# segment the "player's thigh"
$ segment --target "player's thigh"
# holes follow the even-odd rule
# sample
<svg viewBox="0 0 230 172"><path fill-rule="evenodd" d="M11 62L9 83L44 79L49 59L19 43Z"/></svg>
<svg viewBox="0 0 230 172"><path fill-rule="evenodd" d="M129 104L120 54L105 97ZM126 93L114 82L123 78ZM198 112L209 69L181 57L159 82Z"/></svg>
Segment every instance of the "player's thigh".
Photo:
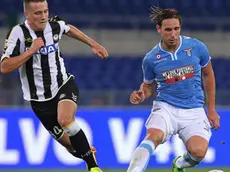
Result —
<svg viewBox="0 0 230 172"><path fill-rule="evenodd" d="M57 105L54 98L52 100L44 102L36 102L32 101L31 104L33 110L37 117L43 125L56 140L58 140L63 137L64 131L60 125L57 120Z"/></svg>
<svg viewBox="0 0 230 172"><path fill-rule="evenodd" d="M78 88L72 77L59 91L57 97L58 105L57 109L58 113L58 121L61 126L64 127L70 124L74 119L77 108L78 99L79 97L79 93Z"/></svg>
<svg viewBox="0 0 230 172"><path fill-rule="evenodd" d="M187 109L186 114L188 118L185 120L180 120L179 123L180 125L179 136L185 144L186 144L189 139L193 136L199 136L209 142L210 139L212 134L211 131L211 127L204 110L202 109L204 108L196 108L194 109L188 110Z"/></svg>
<svg viewBox="0 0 230 172"><path fill-rule="evenodd" d="M163 107L165 106L161 104L154 104L150 115L148 119L147 120L145 125L148 132L147 135L151 134L151 132L153 136L151 137L158 137L157 139L162 143L166 142L173 134L172 122L167 107ZM153 135L155 134L156 136ZM162 134L163 132L163 136Z"/></svg>

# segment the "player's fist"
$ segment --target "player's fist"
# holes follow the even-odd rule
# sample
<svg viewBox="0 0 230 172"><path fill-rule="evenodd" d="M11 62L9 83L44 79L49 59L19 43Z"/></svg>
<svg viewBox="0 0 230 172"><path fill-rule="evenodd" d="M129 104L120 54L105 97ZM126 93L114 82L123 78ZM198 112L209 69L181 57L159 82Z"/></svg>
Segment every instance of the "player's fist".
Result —
<svg viewBox="0 0 230 172"><path fill-rule="evenodd" d="M130 102L133 104L138 104L145 100L145 94L143 90L138 90L140 91L133 91L130 96Z"/></svg>
<svg viewBox="0 0 230 172"><path fill-rule="evenodd" d="M208 115L207 116L209 121L212 128L216 130L220 127L220 117L215 110L210 110L212 111L208 111Z"/></svg>
<svg viewBox="0 0 230 172"><path fill-rule="evenodd" d="M44 46L44 42L41 37L34 39L32 45L31 44L31 49L32 49L34 53L38 51L39 49L40 51L40 48Z"/></svg>

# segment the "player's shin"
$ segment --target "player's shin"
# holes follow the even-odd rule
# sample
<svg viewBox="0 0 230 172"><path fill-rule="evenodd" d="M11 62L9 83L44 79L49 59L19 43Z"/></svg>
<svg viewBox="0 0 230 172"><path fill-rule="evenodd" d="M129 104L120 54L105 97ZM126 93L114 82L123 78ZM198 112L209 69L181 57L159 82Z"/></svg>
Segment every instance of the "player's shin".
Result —
<svg viewBox="0 0 230 172"><path fill-rule="evenodd" d="M155 146L153 142L149 140L144 140L136 149L134 152L133 156L128 169L127 172L143 172L147 168L150 157L155 149Z"/></svg>
<svg viewBox="0 0 230 172"><path fill-rule="evenodd" d="M187 151L184 155L179 158L178 159L176 162L176 166L179 168L188 168L193 167L199 164L203 159L194 157L188 152Z"/></svg>
<svg viewBox="0 0 230 172"><path fill-rule="evenodd" d="M76 157L78 157L84 160L87 164L87 166L89 170L94 167L98 167L98 166L94 157L93 153L90 148L90 146L87 139L85 134L83 131L76 122L72 122L71 124L65 127L64 126L64 131L69 135L70 141L72 146L76 152L71 153Z"/></svg>

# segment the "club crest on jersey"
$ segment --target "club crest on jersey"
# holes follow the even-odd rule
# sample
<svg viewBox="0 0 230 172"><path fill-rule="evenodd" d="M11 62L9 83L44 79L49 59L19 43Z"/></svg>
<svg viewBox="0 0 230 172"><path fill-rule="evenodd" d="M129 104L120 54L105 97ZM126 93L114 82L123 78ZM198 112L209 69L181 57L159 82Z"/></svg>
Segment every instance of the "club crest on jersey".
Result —
<svg viewBox="0 0 230 172"><path fill-rule="evenodd" d="M53 37L54 41L58 41L59 37L58 33L57 35L56 33Z"/></svg>
<svg viewBox="0 0 230 172"><path fill-rule="evenodd" d="M194 47L183 50L189 58L190 57L192 56L192 52L193 48Z"/></svg>

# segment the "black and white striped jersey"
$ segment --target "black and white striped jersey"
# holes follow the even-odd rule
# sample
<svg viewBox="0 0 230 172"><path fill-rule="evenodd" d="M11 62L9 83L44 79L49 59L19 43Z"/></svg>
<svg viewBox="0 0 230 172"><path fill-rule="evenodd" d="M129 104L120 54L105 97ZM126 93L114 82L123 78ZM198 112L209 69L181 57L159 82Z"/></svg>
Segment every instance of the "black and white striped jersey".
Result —
<svg viewBox="0 0 230 172"><path fill-rule="evenodd" d="M46 101L52 99L56 95L58 91L67 81L69 77L66 70L59 46L59 42L63 34L67 33L71 28L63 21L56 17L51 20L50 19L43 31L36 32L31 29L26 20L25 23L15 26L11 30L7 35L5 42L5 46L3 50L3 54L1 58L1 62L5 58L13 58L19 55L24 52L31 47L33 40L41 36L46 46L43 47L36 53L23 65L19 69L20 78L24 97L25 100L32 101Z"/></svg>

